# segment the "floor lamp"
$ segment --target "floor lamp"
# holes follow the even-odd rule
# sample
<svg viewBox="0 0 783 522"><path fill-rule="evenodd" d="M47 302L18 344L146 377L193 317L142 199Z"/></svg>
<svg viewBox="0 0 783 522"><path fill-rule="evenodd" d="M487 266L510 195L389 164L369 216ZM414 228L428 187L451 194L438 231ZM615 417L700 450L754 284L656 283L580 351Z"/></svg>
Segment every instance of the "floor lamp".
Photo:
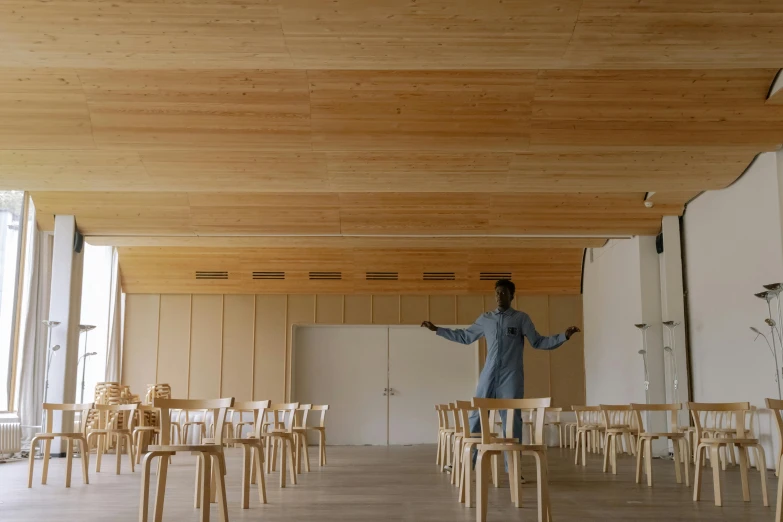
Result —
<svg viewBox="0 0 783 522"><path fill-rule="evenodd" d="M669 354L671 361L673 384L673 399L674 403L679 403L678 382L678 376L676 354L676 337L675 330L681 323L673 321L666 321L662 323L667 329L669 333L670 346L665 346L664 351Z"/></svg>
<svg viewBox="0 0 783 522"><path fill-rule="evenodd" d="M80 403L84 403L85 380L86 366L86 358L97 354L97 352L87 352L88 342L88 335L90 331L97 327L94 325L79 325L80 336L82 332L85 334L85 338L84 349L83 355L79 359L80 362L84 358L84 364L82 370L81 388L81 392ZM78 368L78 361L77 366Z"/></svg>

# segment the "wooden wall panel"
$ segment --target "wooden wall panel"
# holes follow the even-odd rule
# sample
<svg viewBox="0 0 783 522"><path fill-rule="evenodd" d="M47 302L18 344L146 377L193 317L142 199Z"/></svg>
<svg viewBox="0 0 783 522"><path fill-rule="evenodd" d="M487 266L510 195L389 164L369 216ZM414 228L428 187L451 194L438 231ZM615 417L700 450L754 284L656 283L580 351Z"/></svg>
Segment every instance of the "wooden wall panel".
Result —
<svg viewBox="0 0 783 522"><path fill-rule="evenodd" d="M223 295L192 295L192 302L190 384L190 399L210 399L219 397L221 389L222 364L223 320Z"/></svg>
<svg viewBox="0 0 783 522"><path fill-rule="evenodd" d="M316 296L316 323L323 324L343 324L344 302L344 295L320 294Z"/></svg>
<svg viewBox="0 0 783 522"><path fill-rule="evenodd" d="M431 322L438 326L457 325L456 308L456 297L453 295L431 295L429 298L429 314Z"/></svg>
<svg viewBox="0 0 783 522"><path fill-rule="evenodd" d="M287 354L286 350L287 342L287 295L256 295L255 338L254 400L270 400L274 402L281 402L285 401Z"/></svg>
<svg viewBox="0 0 783 522"><path fill-rule="evenodd" d="M255 297L251 295L225 295L223 311L223 335L221 397L233 397L238 401L252 400L254 379L254 341L255 319Z"/></svg>
<svg viewBox="0 0 783 522"><path fill-rule="evenodd" d="M292 345L292 337L293 325L299 325L314 324L316 319L316 295L289 295L287 302L286 331L286 383L285 394L287 400L291 393Z"/></svg>
<svg viewBox="0 0 783 522"><path fill-rule="evenodd" d="M345 295L344 300L344 324L363 325L372 324L372 299L370 295Z"/></svg>
<svg viewBox="0 0 783 522"><path fill-rule="evenodd" d="M550 352L551 360L550 372L553 406L566 409L573 405L584 405L586 400L584 354L584 333L577 333L560 348ZM571 326L577 326L583 329L583 321L582 300L581 296L550 296L550 330L554 332L560 332Z"/></svg>
<svg viewBox="0 0 783 522"><path fill-rule="evenodd" d="M525 383L525 397L551 397L550 377L550 351L536 350L526 339L524 353ZM547 296L527 296L517 295L515 301L515 309L527 313L530 317L540 335L550 335L549 314L550 316L549 304Z"/></svg>
<svg viewBox="0 0 783 522"><path fill-rule="evenodd" d="M126 295L125 312L125 319L126 323L124 335L123 351L122 382L131 387L132 392L143 396L146 392L146 385L155 382L159 325L160 295L154 294Z"/></svg>
<svg viewBox="0 0 783 522"><path fill-rule="evenodd" d="M484 312L484 303L483 296L479 295L460 295L456 297L457 301L457 324L462 325L472 325Z"/></svg>
<svg viewBox="0 0 783 522"><path fill-rule="evenodd" d="M167 383L171 385L173 398L187 398L189 390L190 343L191 329L191 295L175 295L165 294L160 296L160 328L157 346L157 372L156 383Z"/></svg>
<svg viewBox="0 0 783 522"><path fill-rule="evenodd" d="M419 325L424 321L429 320L429 297L425 295L402 295L400 298L400 324L408 324Z"/></svg>
<svg viewBox="0 0 783 522"><path fill-rule="evenodd" d="M396 295L376 295L372 297L372 324L400 324L400 297Z"/></svg>

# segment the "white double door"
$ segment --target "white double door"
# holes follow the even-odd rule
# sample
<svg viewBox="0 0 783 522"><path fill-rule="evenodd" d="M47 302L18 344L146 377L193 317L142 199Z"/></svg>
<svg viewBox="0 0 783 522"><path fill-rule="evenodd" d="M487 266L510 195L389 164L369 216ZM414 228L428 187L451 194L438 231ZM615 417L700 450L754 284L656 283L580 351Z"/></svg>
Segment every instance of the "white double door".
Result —
<svg viewBox="0 0 783 522"><path fill-rule="evenodd" d="M422 328L409 326L302 326L294 328L292 399L302 403L329 404L327 423L328 443L336 445L391 445L435 443L437 428L436 404L452 402L458 399L469 400L474 395L478 374L478 344L465 345L449 342Z"/></svg>

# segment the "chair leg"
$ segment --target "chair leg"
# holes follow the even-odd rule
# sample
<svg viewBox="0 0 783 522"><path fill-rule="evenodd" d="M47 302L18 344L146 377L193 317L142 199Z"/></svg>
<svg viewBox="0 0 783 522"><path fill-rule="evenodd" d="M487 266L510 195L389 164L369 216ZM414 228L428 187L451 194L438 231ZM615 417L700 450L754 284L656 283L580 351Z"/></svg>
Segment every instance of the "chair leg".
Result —
<svg viewBox="0 0 783 522"><path fill-rule="evenodd" d="M200 500L201 504L200 519L201 522L209 522L210 514L210 501L211 487L212 469L211 456L208 454L200 453L201 465L201 481Z"/></svg>
<svg viewBox="0 0 783 522"><path fill-rule="evenodd" d="M242 482L241 503L242 509L249 509L249 497L251 477L251 454L252 446L246 444L242 444L243 455L242 476Z"/></svg>
<svg viewBox="0 0 783 522"><path fill-rule="evenodd" d="M119 475L121 474L121 460L123 444L123 437L118 433L115 434L116 442L116 446L115 450L116 454L116 474Z"/></svg>
<svg viewBox="0 0 783 522"><path fill-rule="evenodd" d="M97 447L96 451L97 455L96 462L96 470L95 468L96 474L100 472L102 457L104 450L104 438L105 440L104 434L96 434L97 443Z"/></svg>
<svg viewBox="0 0 783 522"><path fill-rule="evenodd" d="M203 454L199 453L197 456L197 466L195 480L194 508L199 509L201 506L202 477L203 458L204 460Z"/></svg>
<svg viewBox="0 0 783 522"><path fill-rule="evenodd" d="M259 499L262 504L267 504L267 499L266 492L264 471L263 467L262 458L263 453L260 446L255 448L254 455L255 467L254 467L258 485Z"/></svg>
<svg viewBox="0 0 783 522"><path fill-rule="evenodd" d="M464 499L465 507L470 508L473 504L472 491L472 478L471 474L472 464L472 450L473 446L470 444L466 444L463 452L464 472L464 476L463 480L464 484Z"/></svg>
<svg viewBox="0 0 783 522"><path fill-rule="evenodd" d="M42 477L41 484L44 485L47 483L48 475L48 471L50 456L51 443L52 439L46 439L44 443L44 459L42 473Z"/></svg>
<svg viewBox="0 0 783 522"><path fill-rule="evenodd" d="M213 475L217 477L217 483L215 488L218 493L218 507L221 517L221 522L229 522L227 500L225 479L226 469L224 453L221 452L213 455L215 462L213 468L217 470Z"/></svg>
<svg viewBox="0 0 783 522"><path fill-rule="evenodd" d="M281 459L282 463L280 471L280 487L285 489L286 483L286 468L285 464L286 456L286 444L283 443L281 446ZM273 461L275 460L277 451L273 450L272 457ZM273 443L273 448L278 444L277 439Z"/></svg>
<svg viewBox="0 0 783 522"><path fill-rule="evenodd" d="M85 437L81 436L77 438L80 445L81 451L81 461L83 481L85 485L89 484L88 470L89 458L89 447Z"/></svg>
<svg viewBox="0 0 783 522"><path fill-rule="evenodd" d="M491 461L492 479L493 485L495 488L499 488L499 453L493 453Z"/></svg>
<svg viewBox="0 0 783 522"><path fill-rule="evenodd" d="M577 433L575 439L576 437L575 444L575 459L574 464L577 465L579 464L579 453L580 439L580 435L581 434Z"/></svg>
<svg viewBox="0 0 783 522"><path fill-rule="evenodd" d="M648 438L645 442L646 450L646 457L645 461L646 463L647 481L648 487L652 487L653 483L652 460L652 450L651 446L652 440Z"/></svg>
<svg viewBox="0 0 783 522"><path fill-rule="evenodd" d="M722 507L721 481L720 473L721 471L721 467L719 451L719 446L714 445L710 448L711 458L713 463L712 467L713 473L713 482L715 501L715 506Z"/></svg>
<svg viewBox="0 0 783 522"><path fill-rule="evenodd" d="M644 452L644 439L640 438L637 446L636 465L636 473L635 477L636 481L636 485L641 483L642 465L642 459Z"/></svg>
<svg viewBox="0 0 783 522"><path fill-rule="evenodd" d="M145 455L142 465L141 474L141 485L140 494L141 496L139 506L139 522L148 522L149 500L149 485L151 470L151 465L154 455L150 453ZM160 458L165 459L165 456Z"/></svg>
<svg viewBox="0 0 783 522"><path fill-rule="evenodd" d="M286 437L283 442L283 446L287 442L289 446L290 450L289 455L289 460L291 475L291 479L292 485L297 485L297 475L296 468L294 460L295 452L294 445L294 441L293 437ZM285 466L285 461L281 459L281 468Z"/></svg>
<svg viewBox="0 0 783 522"><path fill-rule="evenodd" d="M536 451L533 454L536 460L537 472L538 517L539 522L547 522L551 520L551 506L549 498L548 483L548 465L545 453Z"/></svg>
<svg viewBox="0 0 783 522"><path fill-rule="evenodd" d="M743 502L750 502L750 495L748 479L748 464L747 455L743 447L740 447L739 455L739 459L741 482L743 498Z"/></svg>
<svg viewBox="0 0 783 522"><path fill-rule="evenodd" d="M509 468L513 470L513 475L512 473L510 488L513 493L512 498L516 508L522 508L521 474L520 469L520 452L514 450L510 459Z"/></svg>
<svg viewBox="0 0 783 522"><path fill-rule="evenodd" d="M684 452L682 461L684 469L686 487L690 487L690 466L691 460L690 456L691 454L690 443L687 436L679 440L684 447Z"/></svg>
<svg viewBox="0 0 783 522"><path fill-rule="evenodd" d="M130 434L125 434L129 456L129 460L131 469L131 472L135 472L134 455L134 448L132 443Z"/></svg>
<svg viewBox="0 0 783 522"><path fill-rule="evenodd" d="M479 451L477 459L476 468L477 481L476 484L476 518L477 522L486 522L487 516L488 487L491 457L493 454Z"/></svg>
<svg viewBox="0 0 783 522"><path fill-rule="evenodd" d="M680 461L680 439L675 439L673 442L673 457L675 469L675 474L677 484L682 484L682 475Z"/></svg>
<svg viewBox="0 0 783 522"><path fill-rule="evenodd" d="M309 454L309 450L307 442L307 437L305 432L301 436L302 445L304 454L305 468L307 472L310 472L311 470Z"/></svg>
<svg viewBox="0 0 783 522"><path fill-rule="evenodd" d="M783 522L783 480L779 479L778 481L776 501L776 509L775 522ZM783 454L781 454L778 459L778 463L777 465L779 471L783 465Z"/></svg>
<svg viewBox="0 0 783 522"><path fill-rule="evenodd" d="M29 453L28 458L28 488L32 488L33 475L34 469L34 460L36 443L38 442L39 438L36 436L31 440Z"/></svg>
<svg viewBox="0 0 783 522"><path fill-rule="evenodd" d="M65 439L66 445L66 472L65 487L70 489L71 483L72 470L73 458L73 440L69 438Z"/></svg>
<svg viewBox="0 0 783 522"><path fill-rule="evenodd" d="M759 469L761 481L763 504L765 507L769 506L768 493L767 489L766 468L766 461L765 452L763 448L759 443L753 447L756 449L757 462L759 466Z"/></svg>
<svg viewBox="0 0 783 522"><path fill-rule="evenodd" d="M157 472L157 479L156 494L154 512L154 522L162 522L165 497L165 491L169 461L168 455L164 454L159 457ZM148 469L146 473L150 473Z"/></svg>
<svg viewBox="0 0 783 522"><path fill-rule="evenodd" d="M698 445L694 453L694 457L696 458L695 468L693 501L695 502L700 500L701 487L702 479L702 450L705 449L702 445Z"/></svg>
<svg viewBox="0 0 783 522"><path fill-rule="evenodd" d="M326 453L326 435L325 430L319 430L319 447L321 455L321 462L322 460L321 466L326 466L327 462Z"/></svg>
<svg viewBox="0 0 783 522"><path fill-rule="evenodd" d="M605 447L602 472L606 473L608 469L610 455L608 454L610 453L609 448L609 439L611 436L610 434L606 434Z"/></svg>

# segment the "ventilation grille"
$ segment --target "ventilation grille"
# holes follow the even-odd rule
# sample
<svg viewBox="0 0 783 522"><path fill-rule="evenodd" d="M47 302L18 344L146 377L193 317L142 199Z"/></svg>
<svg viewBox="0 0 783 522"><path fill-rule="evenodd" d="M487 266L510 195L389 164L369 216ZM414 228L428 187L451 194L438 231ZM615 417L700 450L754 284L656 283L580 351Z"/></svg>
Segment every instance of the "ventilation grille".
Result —
<svg viewBox="0 0 783 522"><path fill-rule="evenodd" d="M366 272L366 280L371 281L394 281L398 280L399 276L397 272Z"/></svg>
<svg viewBox="0 0 783 522"><path fill-rule="evenodd" d="M228 271L195 271L195 278L198 280L228 280Z"/></svg>
<svg viewBox="0 0 783 522"><path fill-rule="evenodd" d="M482 280L488 280L511 279L512 277L512 272L481 272L479 279Z"/></svg>
<svg viewBox="0 0 783 522"><path fill-rule="evenodd" d="M254 280L285 280L285 272L253 272L252 276Z"/></svg>
<svg viewBox="0 0 783 522"><path fill-rule="evenodd" d="M455 272L423 272L423 281L451 281L455 280Z"/></svg>
<svg viewBox="0 0 783 522"><path fill-rule="evenodd" d="M342 272L309 272L309 280L342 280Z"/></svg>

